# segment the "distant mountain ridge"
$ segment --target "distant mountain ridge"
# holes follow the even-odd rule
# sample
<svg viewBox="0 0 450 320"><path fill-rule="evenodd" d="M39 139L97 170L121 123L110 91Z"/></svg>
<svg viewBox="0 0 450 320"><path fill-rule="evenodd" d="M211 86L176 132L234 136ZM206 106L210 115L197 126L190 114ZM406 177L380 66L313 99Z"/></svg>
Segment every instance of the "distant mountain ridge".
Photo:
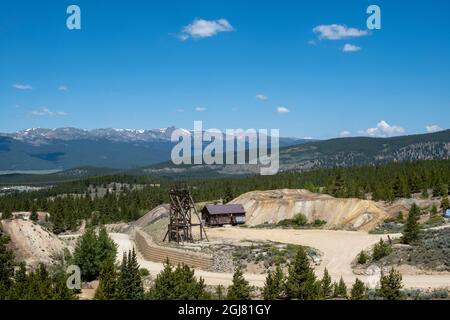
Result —
<svg viewBox="0 0 450 320"><path fill-rule="evenodd" d="M173 126L161 129L118 129L108 128L87 130L68 127L54 129L32 128L11 133L0 133L0 171L43 170L63 170L85 166L118 169L131 169L159 163L170 160L171 151L174 145L171 139L172 134L177 128ZM309 141L295 138L286 138L280 137L280 146L297 145ZM180 128L182 135L192 136L192 132Z"/></svg>
<svg viewBox="0 0 450 320"><path fill-rule="evenodd" d="M280 148L280 171L302 171L320 168L343 167L386 164L384 163L423 160L450 160L450 130L435 133L387 138L370 138L366 137L342 138L320 141L314 141ZM148 163L128 169L107 168L102 158L98 165L91 166L73 165L67 167L71 169L60 172L43 175L19 174L0 175L0 184L30 183L32 182L51 183L85 177L118 173L136 176L142 175L169 178L216 178L228 176L259 174L259 167L252 165L185 165L177 166L167 159L154 164ZM142 152L142 145L136 149L130 149L130 143L112 143L105 140L100 140L98 145L87 145L91 148L86 151L86 145L69 143L69 147L76 147L69 156L80 159L74 154L74 150L97 154L101 151L99 147L111 146L117 162L130 164L130 158L139 156ZM13 139L0 137L0 163L4 162L5 150L9 145L4 143L4 139ZM94 159L91 154L88 161L92 163ZM151 154L150 150L154 150L154 146L146 151ZM50 161L38 159L46 164ZM43 146L35 147L42 150ZM139 159L145 163L145 159ZM17 144L17 140L13 140Z"/></svg>
<svg viewBox="0 0 450 320"><path fill-rule="evenodd" d="M40 128L31 128L11 133L0 133L0 136L8 137L28 143L37 145L46 143L52 140L61 140L65 141L80 140L93 140L104 139L117 142L142 142L165 141L170 141L172 133L178 128L173 126L161 129L152 129L148 130L142 129L124 129L104 128L88 130L69 127L52 129Z"/></svg>
<svg viewBox="0 0 450 320"><path fill-rule="evenodd" d="M386 164L384 163L424 160L450 160L450 130L433 133L385 138L357 137L339 138L320 141L314 141L297 145L287 146L280 149L280 171L302 171L321 168L344 167ZM168 162L134 170L132 174L142 174L167 177L212 177L230 175L259 174L261 168L257 165L198 165L176 166Z"/></svg>

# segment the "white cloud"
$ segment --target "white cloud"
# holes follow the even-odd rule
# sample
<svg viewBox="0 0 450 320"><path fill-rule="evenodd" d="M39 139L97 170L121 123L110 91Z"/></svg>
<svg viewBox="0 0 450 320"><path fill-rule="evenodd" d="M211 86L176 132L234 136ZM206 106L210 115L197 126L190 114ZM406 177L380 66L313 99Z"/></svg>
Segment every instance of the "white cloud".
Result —
<svg viewBox="0 0 450 320"><path fill-rule="evenodd" d="M29 113L33 116L40 116L38 117L47 116L65 116L68 114L60 111L54 112L50 110L46 107L42 107L42 108L35 110L34 110Z"/></svg>
<svg viewBox="0 0 450 320"><path fill-rule="evenodd" d="M435 125L430 125L425 127L427 132L428 133L432 133L436 132L443 131L443 128L439 127L441 126Z"/></svg>
<svg viewBox="0 0 450 320"><path fill-rule="evenodd" d="M375 137L388 137L398 135L405 133L405 131L402 127L394 125L393 126L389 125L386 121L382 120L383 121L379 122L375 128L370 128L365 131L359 132Z"/></svg>
<svg viewBox="0 0 450 320"><path fill-rule="evenodd" d="M333 40L338 40L350 38L360 37L368 35L368 30L361 30L354 28L350 28L344 25L332 24L330 25L320 25L313 28L313 32L317 34L320 39Z"/></svg>
<svg viewBox="0 0 450 320"><path fill-rule="evenodd" d="M289 113L290 111L288 108L284 107L278 107L277 109L277 113Z"/></svg>
<svg viewBox="0 0 450 320"><path fill-rule="evenodd" d="M58 88L59 91L69 91L68 87L64 85L60 85Z"/></svg>
<svg viewBox="0 0 450 320"><path fill-rule="evenodd" d="M267 101L268 99L268 97L262 94L258 94L257 96L256 94L256 99L262 101Z"/></svg>
<svg viewBox="0 0 450 320"><path fill-rule="evenodd" d="M179 113L183 113L184 111L184 109L182 108L178 108L176 111Z"/></svg>
<svg viewBox="0 0 450 320"><path fill-rule="evenodd" d="M317 44L315 40L310 40L306 43L308 43L308 45L315 46Z"/></svg>
<svg viewBox="0 0 450 320"><path fill-rule="evenodd" d="M343 130L340 134L341 137L347 137L351 135L351 132L346 130L344 132Z"/></svg>
<svg viewBox="0 0 450 320"><path fill-rule="evenodd" d="M212 20L210 21L202 19L195 19L192 23L184 27L183 28L181 33L179 36L180 40L184 41L190 38L204 38L211 37L221 32L231 32L235 30L229 22L225 19Z"/></svg>
<svg viewBox="0 0 450 320"><path fill-rule="evenodd" d="M16 83L17 84L13 84L13 86L15 89L22 90L32 90L33 88L32 86L28 84Z"/></svg>
<svg viewBox="0 0 450 320"><path fill-rule="evenodd" d="M202 107L197 107L196 106L195 111L199 112L203 112L206 111L206 108Z"/></svg>
<svg viewBox="0 0 450 320"><path fill-rule="evenodd" d="M354 45L350 44L346 43L348 44L345 44L342 50L344 51L342 52L356 52L361 50L361 47Z"/></svg>

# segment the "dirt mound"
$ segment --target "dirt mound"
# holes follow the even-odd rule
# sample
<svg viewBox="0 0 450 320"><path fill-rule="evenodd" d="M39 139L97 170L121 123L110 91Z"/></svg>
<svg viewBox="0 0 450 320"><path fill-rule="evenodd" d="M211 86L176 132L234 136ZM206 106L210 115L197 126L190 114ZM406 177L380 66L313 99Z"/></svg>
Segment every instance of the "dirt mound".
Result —
<svg viewBox="0 0 450 320"><path fill-rule="evenodd" d="M18 261L25 261L29 265L35 266L39 263L50 264L54 262L54 258L62 254L66 246L63 241L53 234L44 229L40 226L32 222L19 219L12 220L2 220L1 224L4 232L10 235L12 247Z"/></svg>
<svg viewBox="0 0 450 320"><path fill-rule="evenodd" d="M266 223L275 224L285 219L292 219L297 213L303 213L307 218L309 223L312 223L316 218L327 222L324 227L328 229L369 230L381 223L388 217L386 211L378 206L372 201L356 199L340 199L327 195L313 193L306 190L300 190L282 189L284 190L261 191L257 191L246 193L231 201L231 203L242 204L246 211L246 220L248 225L253 226Z"/></svg>
<svg viewBox="0 0 450 320"><path fill-rule="evenodd" d="M156 207L149 212L133 223L133 227L143 228L151 224L157 220L163 217L169 217L170 205L166 204L163 204Z"/></svg>

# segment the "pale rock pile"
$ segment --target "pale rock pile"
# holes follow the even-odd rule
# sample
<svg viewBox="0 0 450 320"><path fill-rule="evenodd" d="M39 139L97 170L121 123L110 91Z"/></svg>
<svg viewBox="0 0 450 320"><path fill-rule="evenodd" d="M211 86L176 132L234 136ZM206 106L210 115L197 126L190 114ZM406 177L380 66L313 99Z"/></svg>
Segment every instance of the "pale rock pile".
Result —
<svg viewBox="0 0 450 320"><path fill-rule="evenodd" d="M264 224L275 224L286 219L292 219L296 214L301 213L307 217L309 223L315 222L313 220L319 219L327 222L324 228L329 229L362 230L367 231L382 223L388 216L385 210L372 201L356 199L339 199L328 195L320 194L316 194L306 190L296 189L285 189L281 190L261 191L247 192L230 202L234 204L242 204L246 211L246 225L253 226Z"/></svg>
<svg viewBox="0 0 450 320"><path fill-rule="evenodd" d="M28 265L35 266L39 263L50 264L54 262L57 257L61 257L65 248L71 249L66 246L64 242L55 235L44 229L40 225L36 224L31 221L27 221L20 219L15 219L11 220L2 220L1 223L3 231L10 236L12 248L18 261L25 261Z"/></svg>

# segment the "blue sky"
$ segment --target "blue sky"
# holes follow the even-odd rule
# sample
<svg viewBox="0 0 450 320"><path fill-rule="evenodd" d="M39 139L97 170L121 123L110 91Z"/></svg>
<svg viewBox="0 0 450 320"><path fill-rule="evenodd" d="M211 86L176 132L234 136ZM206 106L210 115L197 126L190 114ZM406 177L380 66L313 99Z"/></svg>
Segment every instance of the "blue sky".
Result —
<svg viewBox="0 0 450 320"><path fill-rule="evenodd" d="M194 120L203 120L205 128L279 128L282 136L325 138L343 135L364 135L383 136L418 133L448 128L450 117L450 1L361 0L345 1L239 1L235 0L217 1L117 1L83 0L61 1L41 0L37 1L4 0L0 10L0 132L11 131L32 127L57 127L70 126L88 129L103 127L147 129L165 127L172 125L192 129ZM366 31L366 8L371 4L380 5L382 17L382 30ZM81 30L68 30L66 26L66 7L76 3L81 9ZM338 31L337 40L330 39L332 31Z"/></svg>

